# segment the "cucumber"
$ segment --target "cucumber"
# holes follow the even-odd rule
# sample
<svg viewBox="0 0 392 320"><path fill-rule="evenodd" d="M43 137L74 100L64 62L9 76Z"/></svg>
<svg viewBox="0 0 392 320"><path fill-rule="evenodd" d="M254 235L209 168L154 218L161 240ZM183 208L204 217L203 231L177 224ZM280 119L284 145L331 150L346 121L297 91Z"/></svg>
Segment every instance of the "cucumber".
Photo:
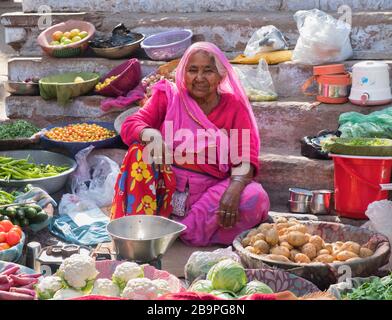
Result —
<svg viewBox="0 0 392 320"><path fill-rule="evenodd" d="M20 225L21 227L25 227L29 225L30 223L28 219L26 218L19 220Z"/></svg>
<svg viewBox="0 0 392 320"><path fill-rule="evenodd" d="M18 211L14 208L16 207L7 207L5 211L4 210L4 215L8 216L11 219L15 217L17 212Z"/></svg>
<svg viewBox="0 0 392 320"><path fill-rule="evenodd" d="M34 218L37 214L37 210L33 209L35 208L29 207L25 207L24 209L25 217L30 220L30 219L34 219Z"/></svg>
<svg viewBox="0 0 392 320"><path fill-rule="evenodd" d="M25 218L25 213L23 209L21 209L23 208L19 209L16 211L16 215L17 219L21 221L22 220Z"/></svg>
<svg viewBox="0 0 392 320"><path fill-rule="evenodd" d="M30 219L30 222L33 223L39 223L43 222L48 219L48 214L46 212L42 211L38 212L37 213L33 219Z"/></svg>

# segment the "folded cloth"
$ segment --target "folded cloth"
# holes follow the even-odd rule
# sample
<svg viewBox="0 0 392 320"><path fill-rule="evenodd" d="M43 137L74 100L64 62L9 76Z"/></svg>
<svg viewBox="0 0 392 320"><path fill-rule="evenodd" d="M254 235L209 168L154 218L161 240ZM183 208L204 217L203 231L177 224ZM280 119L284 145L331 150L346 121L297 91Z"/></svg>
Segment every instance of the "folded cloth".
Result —
<svg viewBox="0 0 392 320"><path fill-rule="evenodd" d="M101 109L106 112L113 108L118 109L124 109L129 106L133 103L144 98L145 94L144 88L141 83L135 88L131 90L130 90L126 96L120 96L116 98L110 98L106 99L101 102Z"/></svg>
<svg viewBox="0 0 392 320"><path fill-rule="evenodd" d="M243 54L241 54L236 57L232 60L230 61L231 63L246 64L258 64L260 60L261 59L265 59L265 60L269 65L272 64L277 64L282 62L291 61L292 59L292 50L278 50L280 51L266 52L262 52L250 57L248 57Z"/></svg>

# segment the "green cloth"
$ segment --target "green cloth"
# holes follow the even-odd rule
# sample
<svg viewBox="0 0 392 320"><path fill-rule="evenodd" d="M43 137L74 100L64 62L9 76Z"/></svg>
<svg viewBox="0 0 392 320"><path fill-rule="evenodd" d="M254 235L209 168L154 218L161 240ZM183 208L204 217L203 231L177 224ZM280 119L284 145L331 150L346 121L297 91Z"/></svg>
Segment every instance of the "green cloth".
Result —
<svg viewBox="0 0 392 320"><path fill-rule="evenodd" d="M99 82L100 75L96 73L86 72L71 72L47 77L40 79L39 84L41 97L46 100L57 98L58 103L61 105L65 105L69 102L71 98L83 95L89 92L94 89L95 85ZM74 81L76 77L81 77L86 81L79 83L75 83Z"/></svg>

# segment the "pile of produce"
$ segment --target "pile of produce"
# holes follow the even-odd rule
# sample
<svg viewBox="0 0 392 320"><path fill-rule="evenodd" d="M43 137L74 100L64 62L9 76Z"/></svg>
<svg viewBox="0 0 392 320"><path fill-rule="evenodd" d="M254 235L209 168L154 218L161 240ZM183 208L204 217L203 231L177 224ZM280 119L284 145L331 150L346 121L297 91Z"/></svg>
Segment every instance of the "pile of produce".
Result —
<svg viewBox="0 0 392 320"><path fill-rule="evenodd" d="M101 90L106 87L113 81L118 78L118 75L114 75L116 76L112 76L105 79L104 82L99 82L95 87L95 88L97 91Z"/></svg>
<svg viewBox="0 0 392 320"><path fill-rule="evenodd" d="M54 276L45 277L35 287L38 298L44 300L52 299L55 300L61 300L79 297L89 295L96 295L114 297L137 300L152 300L164 294L171 292L168 282L162 279L158 279L152 280L144 277L144 272L143 267L133 262L124 262L116 267L111 279L96 279L99 274L95 266L95 260L86 255L75 254L70 257L65 259Z"/></svg>
<svg viewBox="0 0 392 320"><path fill-rule="evenodd" d="M0 273L0 300L34 300L36 296L33 286L38 282L38 278L42 276L41 274L31 274L19 273L20 267L16 265L10 264Z"/></svg>
<svg viewBox="0 0 392 320"><path fill-rule="evenodd" d="M115 131L107 129L97 124L92 124L83 123L79 124L70 124L64 127L57 127L53 128L44 134L46 137L52 140L64 142L90 142L104 140L115 137L116 135Z"/></svg>
<svg viewBox="0 0 392 320"><path fill-rule="evenodd" d="M57 31L52 34L52 40L49 44L53 46L66 45L78 42L88 36L88 32L86 31L82 31L76 28L69 31L64 32L60 31Z"/></svg>
<svg viewBox="0 0 392 320"><path fill-rule="evenodd" d="M0 221L5 220L10 220L13 224L18 226L25 227L32 224L40 223L48 219L48 215L39 205L35 204L23 204L17 205L13 204L15 205L4 206L0 208Z"/></svg>
<svg viewBox="0 0 392 320"><path fill-rule="evenodd" d="M10 139L23 138L29 138L33 136L35 134L40 131L40 129L34 125L27 121L23 120L17 120L8 123L0 124L0 140Z"/></svg>
<svg viewBox="0 0 392 320"><path fill-rule="evenodd" d="M345 242L339 241L332 243L326 243L320 236L309 234L307 226L292 218L288 220L284 217L280 217L273 223L263 223L257 228L251 230L241 242L242 246L248 251L254 254L262 256L270 260L289 263L309 264L310 263L329 263L347 261L369 257L375 253L372 250L353 241L349 241Z"/></svg>
<svg viewBox="0 0 392 320"><path fill-rule="evenodd" d="M325 152L330 152L336 154L354 155L361 156L392 156L392 139L374 138L348 138L332 137L327 139L322 142L322 150Z"/></svg>
<svg viewBox="0 0 392 320"><path fill-rule="evenodd" d="M11 157L6 157L0 156L0 179L4 179L6 181L13 180L36 179L49 177L56 176L69 169L69 167L65 166L59 166L40 164L36 164L30 163L28 158L24 159L15 159Z"/></svg>
<svg viewBox="0 0 392 320"><path fill-rule="evenodd" d="M172 82L175 82L175 70L171 72L166 74L155 73L146 77L142 79L142 84L146 92L146 97L150 97L152 93L152 87L159 81L163 79L166 79Z"/></svg>
<svg viewBox="0 0 392 320"><path fill-rule="evenodd" d="M7 220L3 220L1 221L0 222L0 251L7 250L16 245L21 241L22 235L22 231L20 227L16 225L14 225L11 221Z"/></svg>
<svg viewBox="0 0 392 320"><path fill-rule="evenodd" d="M392 300L392 274L383 278L375 278L369 281L363 283L363 284L342 296L343 299L354 300Z"/></svg>
<svg viewBox="0 0 392 320"><path fill-rule="evenodd" d="M14 203L16 196L20 195L21 193L14 191L9 193L5 191L0 188L0 206L5 205L11 204ZM1 216L0 219L1 221Z"/></svg>
<svg viewBox="0 0 392 320"><path fill-rule="evenodd" d="M109 48L121 46L134 42L137 40L132 32L125 27L124 24L118 24L112 31L111 35L105 35L101 34L101 35L96 34L91 42L91 46L97 48Z"/></svg>
<svg viewBox="0 0 392 320"><path fill-rule="evenodd" d="M229 299L233 299L257 293L269 294L274 292L271 288L262 282L255 280L248 282L245 270L241 264L231 259L225 259L212 266L207 275L207 280L198 280L193 283L188 290L191 292L205 292L221 298Z"/></svg>

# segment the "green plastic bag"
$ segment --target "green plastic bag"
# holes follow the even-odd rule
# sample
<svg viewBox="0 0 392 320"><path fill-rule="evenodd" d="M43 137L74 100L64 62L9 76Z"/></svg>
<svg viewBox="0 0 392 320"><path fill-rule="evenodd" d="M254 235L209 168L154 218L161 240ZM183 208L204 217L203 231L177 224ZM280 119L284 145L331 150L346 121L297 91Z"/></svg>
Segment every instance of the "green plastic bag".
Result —
<svg viewBox="0 0 392 320"><path fill-rule="evenodd" d="M71 72L47 77L43 78L39 81L40 93L41 97L46 100L57 98L57 102L61 105L66 105L70 100L72 98L86 94L94 89L95 85L99 82L99 74L95 73L87 72ZM77 77L81 78L85 81L81 82L74 82Z"/></svg>
<svg viewBox="0 0 392 320"><path fill-rule="evenodd" d="M367 115L362 114L357 112L349 112L341 114L339 118L339 129L342 133L341 137L344 138L363 137L372 138L387 138L392 139L392 107L391 107L378 111L373 112Z"/></svg>

